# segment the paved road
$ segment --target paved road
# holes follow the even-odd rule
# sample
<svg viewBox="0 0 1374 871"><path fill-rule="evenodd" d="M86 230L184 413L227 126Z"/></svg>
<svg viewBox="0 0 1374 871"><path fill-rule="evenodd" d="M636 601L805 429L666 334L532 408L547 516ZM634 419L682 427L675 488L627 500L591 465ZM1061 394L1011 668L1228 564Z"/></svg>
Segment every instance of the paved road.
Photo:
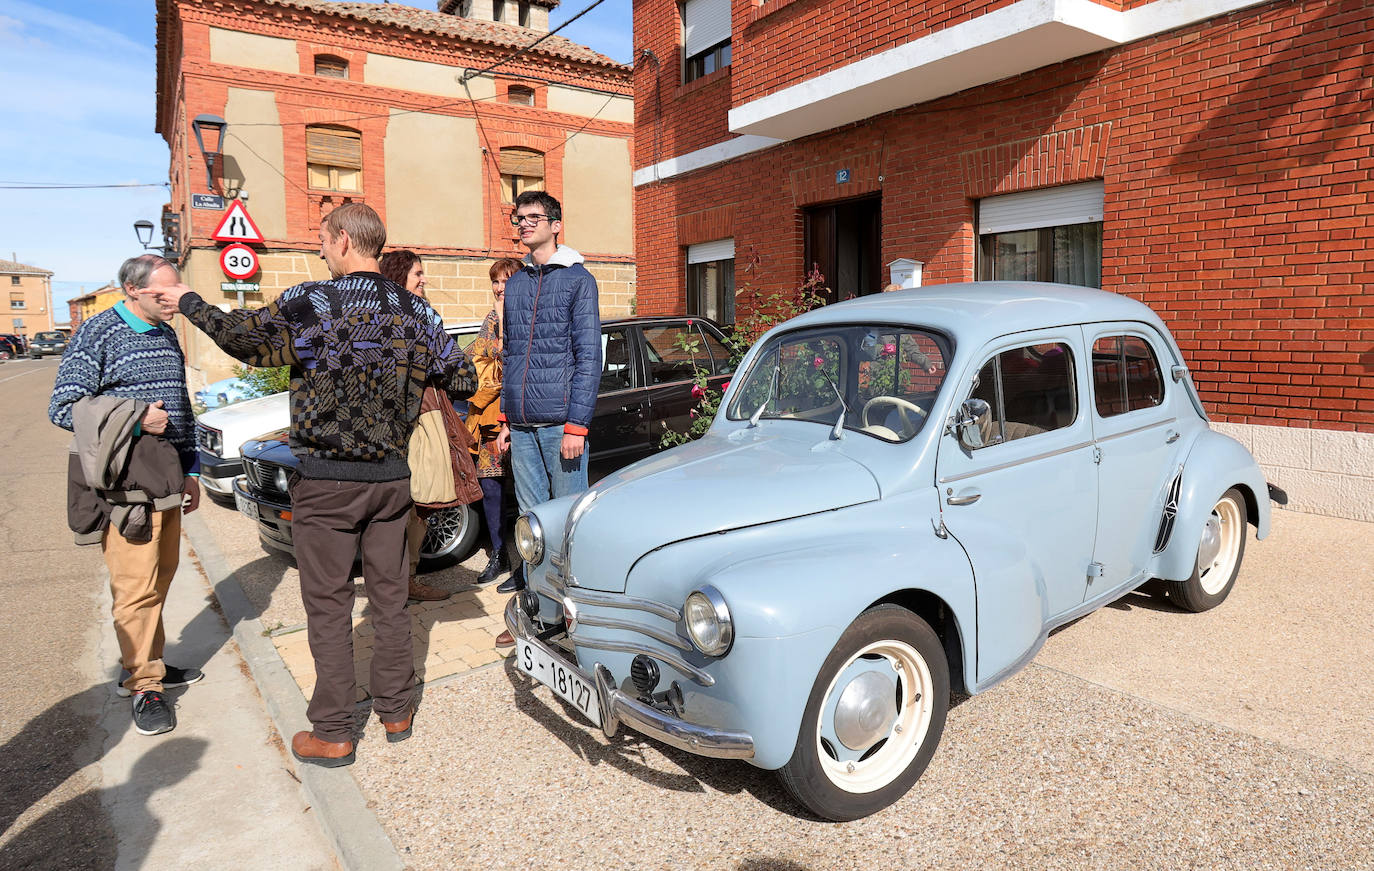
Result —
<svg viewBox="0 0 1374 871"><path fill-rule="evenodd" d="M274 730L193 558L186 545L165 613L169 660L205 668L206 681L173 692L180 722L175 732L147 739L131 730L129 702L112 693L119 655L109 620L108 580L98 548L76 548L65 522L66 435L48 422L46 412L57 360L19 361L0 366L0 483L10 508L0 520L0 737L0 868L65 868L332 869L338 866L311 816Z"/></svg>

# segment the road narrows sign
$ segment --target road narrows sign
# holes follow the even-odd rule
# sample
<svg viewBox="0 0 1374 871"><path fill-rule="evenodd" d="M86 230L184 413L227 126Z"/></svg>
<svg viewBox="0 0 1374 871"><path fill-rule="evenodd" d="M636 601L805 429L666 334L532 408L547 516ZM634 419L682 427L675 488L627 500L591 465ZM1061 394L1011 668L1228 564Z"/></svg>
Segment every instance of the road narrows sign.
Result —
<svg viewBox="0 0 1374 871"><path fill-rule="evenodd" d="M232 279L242 280L251 276L259 270L259 262L257 254L253 249L245 245L236 243L226 247L221 251L220 262L224 274Z"/></svg>
<svg viewBox="0 0 1374 871"><path fill-rule="evenodd" d="M224 242L238 242L263 243L264 238L241 201L235 200L228 209L212 236L214 240Z"/></svg>

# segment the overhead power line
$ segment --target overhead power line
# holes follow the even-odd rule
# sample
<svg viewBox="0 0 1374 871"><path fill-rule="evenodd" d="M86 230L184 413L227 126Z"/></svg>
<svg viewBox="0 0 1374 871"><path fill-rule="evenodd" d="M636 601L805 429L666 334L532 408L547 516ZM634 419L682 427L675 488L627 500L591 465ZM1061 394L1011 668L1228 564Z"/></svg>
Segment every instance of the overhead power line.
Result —
<svg viewBox="0 0 1374 871"><path fill-rule="evenodd" d="M17 190L64 190L87 189L138 188L168 187L169 183L165 182L157 183L124 183L102 184L72 183L42 182L22 182L0 181L0 189Z"/></svg>

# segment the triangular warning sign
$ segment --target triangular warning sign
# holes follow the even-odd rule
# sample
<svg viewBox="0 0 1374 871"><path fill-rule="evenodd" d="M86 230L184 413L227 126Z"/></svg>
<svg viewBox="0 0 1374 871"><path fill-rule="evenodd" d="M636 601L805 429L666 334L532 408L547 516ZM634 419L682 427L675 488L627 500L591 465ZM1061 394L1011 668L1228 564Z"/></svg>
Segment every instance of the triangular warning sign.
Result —
<svg viewBox="0 0 1374 871"><path fill-rule="evenodd" d="M224 242L247 242L262 243L264 238L241 201L235 199L212 235L213 239Z"/></svg>

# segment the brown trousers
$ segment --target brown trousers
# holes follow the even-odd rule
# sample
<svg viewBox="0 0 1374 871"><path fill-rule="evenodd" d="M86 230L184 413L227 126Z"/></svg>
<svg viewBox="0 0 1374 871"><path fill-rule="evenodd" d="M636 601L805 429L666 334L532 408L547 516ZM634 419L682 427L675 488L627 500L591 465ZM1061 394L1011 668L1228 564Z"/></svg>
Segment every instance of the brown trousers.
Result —
<svg viewBox="0 0 1374 871"><path fill-rule="evenodd" d="M361 544L365 589L375 632L369 684L374 710L385 723L403 720L410 709L415 678L412 657L411 620L407 612L408 578L406 531L412 505L408 480L374 483L297 478L291 488L293 511L292 530L307 621L308 640L316 670L316 683L307 711L317 737L328 742L352 741L356 687L354 666L352 613L355 592L351 574L353 558Z"/></svg>
<svg viewBox="0 0 1374 871"><path fill-rule="evenodd" d="M113 621L120 649L123 667L132 673L123 685L134 692L161 690L165 669L162 659L165 637L162 619L162 609L179 560L181 509L177 507L152 514L152 539L147 542L130 542L112 525L106 529L102 542L102 549L110 576Z"/></svg>

